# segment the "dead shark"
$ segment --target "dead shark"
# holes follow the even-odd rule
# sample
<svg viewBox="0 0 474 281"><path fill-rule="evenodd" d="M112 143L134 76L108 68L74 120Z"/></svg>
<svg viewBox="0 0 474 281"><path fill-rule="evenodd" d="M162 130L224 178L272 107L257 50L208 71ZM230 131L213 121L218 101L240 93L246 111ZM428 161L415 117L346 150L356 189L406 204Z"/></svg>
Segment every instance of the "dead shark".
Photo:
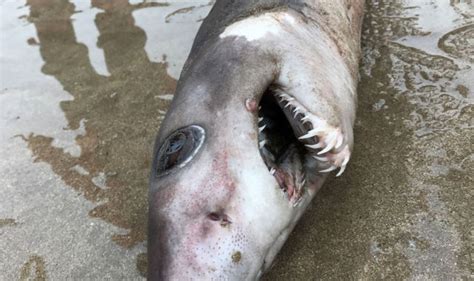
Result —
<svg viewBox="0 0 474 281"><path fill-rule="evenodd" d="M160 128L156 141L149 193L148 276L150 280L256 280L269 267L295 225L330 172L335 170L339 176L346 169L353 147L353 127L355 116L363 0L282 0L242 1L218 0L201 26L180 77L174 98Z"/></svg>

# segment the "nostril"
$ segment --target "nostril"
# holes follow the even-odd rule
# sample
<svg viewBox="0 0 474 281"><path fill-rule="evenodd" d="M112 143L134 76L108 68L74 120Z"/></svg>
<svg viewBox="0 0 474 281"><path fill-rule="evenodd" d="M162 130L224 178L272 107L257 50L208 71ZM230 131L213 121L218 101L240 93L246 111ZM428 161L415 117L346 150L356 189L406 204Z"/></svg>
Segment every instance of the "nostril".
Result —
<svg viewBox="0 0 474 281"><path fill-rule="evenodd" d="M210 212L212 213L208 214L208 218L213 221L219 221L221 218L220 214L214 212Z"/></svg>
<svg viewBox="0 0 474 281"><path fill-rule="evenodd" d="M226 226L230 224L232 222L230 221L228 216L224 214L222 217L221 224L221 226L225 227Z"/></svg>
<svg viewBox="0 0 474 281"><path fill-rule="evenodd" d="M215 221L220 221L220 225L224 227L230 224L231 222L229 218L226 214L214 212L212 212L207 215L207 216L210 220Z"/></svg>

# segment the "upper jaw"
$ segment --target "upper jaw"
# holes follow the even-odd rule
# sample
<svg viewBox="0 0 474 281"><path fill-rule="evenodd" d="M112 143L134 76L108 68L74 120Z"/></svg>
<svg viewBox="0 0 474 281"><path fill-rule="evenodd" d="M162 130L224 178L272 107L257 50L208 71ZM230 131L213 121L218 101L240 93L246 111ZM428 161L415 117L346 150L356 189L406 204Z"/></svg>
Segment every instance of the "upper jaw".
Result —
<svg viewBox="0 0 474 281"><path fill-rule="evenodd" d="M296 98L279 88L270 88L261 100L262 106L270 107L266 95L272 95L279 107L272 107L270 111L283 111L286 124L280 118L273 116L274 112L269 112L268 108L259 109L259 146L260 152L271 174L275 177L281 188L287 195L290 202L296 206L302 197L314 178L340 168L337 177L343 173L349 161L350 153L347 137L340 127L332 126L325 120L317 116L317 113L313 113ZM272 153L271 147L272 137L272 130L280 129L283 136L279 136L286 144L279 148L285 153ZM279 120L279 124L272 124ZM285 129L288 125L290 129Z"/></svg>
<svg viewBox="0 0 474 281"><path fill-rule="evenodd" d="M323 169L319 170L320 173L326 173L341 168L336 176L340 176L345 170L350 158L349 144L347 138L341 128L330 125L327 120L322 119L308 109L294 97L278 89L275 92L280 106L289 120L296 135L299 141L303 143L309 154L316 160L322 164Z"/></svg>

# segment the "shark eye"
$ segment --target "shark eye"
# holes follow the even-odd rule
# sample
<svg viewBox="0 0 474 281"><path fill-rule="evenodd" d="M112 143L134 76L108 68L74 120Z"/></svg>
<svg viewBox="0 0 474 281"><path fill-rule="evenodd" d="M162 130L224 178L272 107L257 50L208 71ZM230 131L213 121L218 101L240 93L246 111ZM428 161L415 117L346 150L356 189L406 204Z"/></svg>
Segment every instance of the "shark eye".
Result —
<svg viewBox="0 0 474 281"><path fill-rule="evenodd" d="M168 174L177 168L181 168L191 161L193 157L197 154L205 139L205 130L201 127L196 125L192 125L187 127L181 128L169 135L159 149L157 154L156 169L157 175L160 176Z"/></svg>

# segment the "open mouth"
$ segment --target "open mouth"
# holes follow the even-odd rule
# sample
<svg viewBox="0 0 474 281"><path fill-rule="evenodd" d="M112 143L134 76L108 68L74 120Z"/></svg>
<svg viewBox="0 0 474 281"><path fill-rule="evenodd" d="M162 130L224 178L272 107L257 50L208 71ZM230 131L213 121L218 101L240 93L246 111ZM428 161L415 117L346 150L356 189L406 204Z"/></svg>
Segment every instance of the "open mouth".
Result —
<svg viewBox="0 0 474 281"><path fill-rule="evenodd" d="M326 173L341 167L338 175L342 174L349 158L344 158L339 161L333 161L331 152L340 150L343 144L343 135L338 131L328 131L322 121L311 113L293 97L279 89L270 87L265 93L260 101L258 115L258 137L260 153L271 174L275 177L281 188L291 202L295 205L300 201L305 191L305 187L320 173Z"/></svg>

